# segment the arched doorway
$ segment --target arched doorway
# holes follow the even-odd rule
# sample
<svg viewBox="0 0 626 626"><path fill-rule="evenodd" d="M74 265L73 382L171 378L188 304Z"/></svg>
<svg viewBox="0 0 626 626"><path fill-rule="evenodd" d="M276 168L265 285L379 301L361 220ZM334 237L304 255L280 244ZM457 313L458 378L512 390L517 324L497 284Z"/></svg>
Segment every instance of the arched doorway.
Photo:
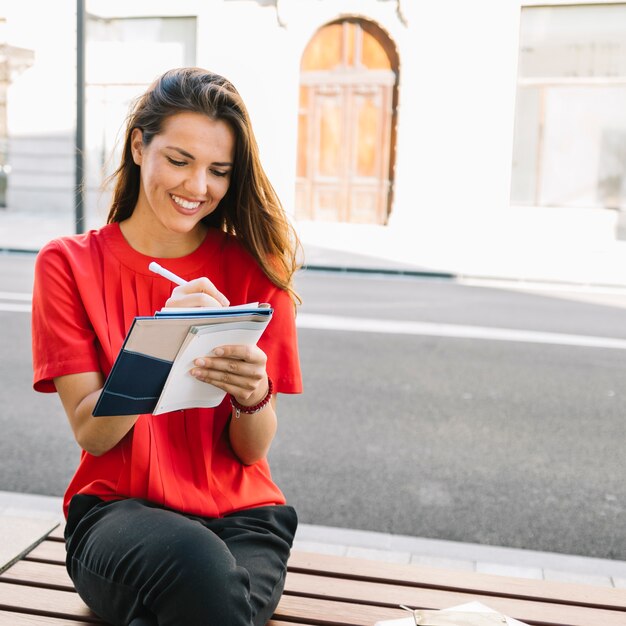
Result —
<svg viewBox="0 0 626 626"><path fill-rule="evenodd" d="M379 26L365 20L351 18L331 23L318 30L305 49L301 64L298 150L296 184L296 217L313 220L385 224L389 215L393 178L398 71L398 58L394 44Z"/></svg>

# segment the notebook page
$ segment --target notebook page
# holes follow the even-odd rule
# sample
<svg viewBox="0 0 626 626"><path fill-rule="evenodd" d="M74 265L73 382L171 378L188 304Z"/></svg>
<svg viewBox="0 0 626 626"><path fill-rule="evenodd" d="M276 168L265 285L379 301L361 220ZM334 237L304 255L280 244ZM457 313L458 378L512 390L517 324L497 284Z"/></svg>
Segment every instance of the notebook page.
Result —
<svg viewBox="0 0 626 626"><path fill-rule="evenodd" d="M222 345L257 344L270 319L257 322L231 322L219 325L195 326L191 328L175 360L153 414L158 415L166 412L183 409L218 406L226 395L224 391L212 385L195 379L189 372L194 367L193 360L208 355L215 348Z"/></svg>

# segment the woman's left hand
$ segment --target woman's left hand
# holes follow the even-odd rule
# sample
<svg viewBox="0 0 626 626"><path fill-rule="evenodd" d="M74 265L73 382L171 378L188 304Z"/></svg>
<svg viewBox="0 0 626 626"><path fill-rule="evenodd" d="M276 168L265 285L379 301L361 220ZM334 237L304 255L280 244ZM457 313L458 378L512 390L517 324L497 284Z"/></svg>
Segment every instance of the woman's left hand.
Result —
<svg viewBox="0 0 626 626"><path fill-rule="evenodd" d="M229 393L241 404L245 406L252 406L263 400L268 391L268 382L266 370L267 356L257 345L225 345L214 349L211 354L195 360L191 375L201 381L209 383Z"/></svg>

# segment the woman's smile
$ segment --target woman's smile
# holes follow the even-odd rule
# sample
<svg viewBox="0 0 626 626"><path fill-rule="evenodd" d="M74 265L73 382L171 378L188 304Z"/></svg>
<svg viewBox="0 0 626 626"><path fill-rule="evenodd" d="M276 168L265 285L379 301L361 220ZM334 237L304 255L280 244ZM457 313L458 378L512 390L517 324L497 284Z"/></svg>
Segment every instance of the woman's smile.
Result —
<svg viewBox="0 0 626 626"><path fill-rule="evenodd" d="M202 206L205 202L204 200L191 200L181 196L170 193L170 198L171 198L176 209L180 211L183 215L192 215L201 210Z"/></svg>

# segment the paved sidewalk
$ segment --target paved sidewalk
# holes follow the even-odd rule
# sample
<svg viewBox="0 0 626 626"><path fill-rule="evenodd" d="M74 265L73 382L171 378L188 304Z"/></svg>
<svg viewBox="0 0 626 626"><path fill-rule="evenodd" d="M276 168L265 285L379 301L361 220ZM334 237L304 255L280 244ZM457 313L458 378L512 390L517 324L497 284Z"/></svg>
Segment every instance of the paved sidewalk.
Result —
<svg viewBox="0 0 626 626"><path fill-rule="evenodd" d="M580 583L626 589L626 562L534 551L430 539L359 530L300 524L294 548L303 551L358 557L389 562L474 571L490 574ZM62 498L0 491L0 524L5 546L12 546L13 557L0 553L0 569L57 524L64 524L61 512Z"/></svg>
<svg viewBox="0 0 626 626"><path fill-rule="evenodd" d="M392 272L434 276L445 275L457 277L555 283L580 286L594 285L626 288L626 242L608 238L601 239L575 240L538 235L533 240L515 234L494 236L488 232L472 237L452 228L444 236L427 238L410 229L366 225L299 223L297 229L303 245L305 263L310 266L350 271L357 270Z"/></svg>

